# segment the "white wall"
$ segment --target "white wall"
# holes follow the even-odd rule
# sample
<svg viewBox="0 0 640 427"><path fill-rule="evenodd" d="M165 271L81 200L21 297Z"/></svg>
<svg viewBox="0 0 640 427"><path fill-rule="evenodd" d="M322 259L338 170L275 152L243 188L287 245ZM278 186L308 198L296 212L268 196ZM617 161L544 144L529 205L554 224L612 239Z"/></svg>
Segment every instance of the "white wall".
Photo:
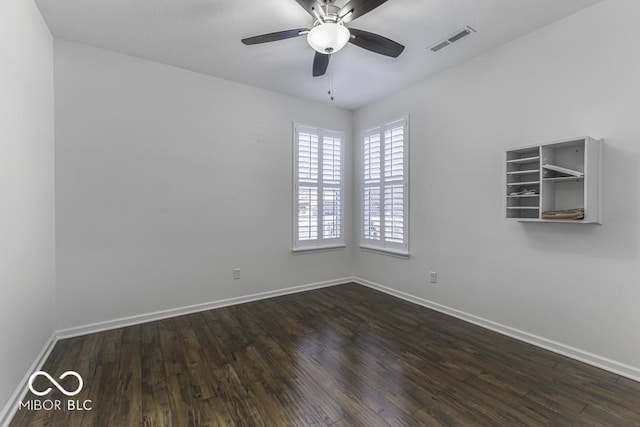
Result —
<svg viewBox="0 0 640 427"><path fill-rule="evenodd" d="M357 251L356 274L366 279L418 297L569 346L612 362L614 366L640 378L640 306L640 130L638 115L640 108L640 28L637 24L640 2L633 0L608 0L355 112L354 132L409 113L411 138L410 261ZM583 135L606 139L604 202L605 224L601 226L562 224L524 224L504 221L504 151L509 148ZM438 285L428 284L428 270L438 271Z"/></svg>
<svg viewBox="0 0 640 427"><path fill-rule="evenodd" d="M0 424L8 408L2 409L53 333L55 277L54 188L53 57L53 43L52 38L33 1L17 0L3 0L0 4L0 349Z"/></svg>
<svg viewBox="0 0 640 427"><path fill-rule="evenodd" d="M346 111L79 44L56 40L55 45L58 312L59 330L167 309L352 276L352 251L348 250L292 256L292 121L352 132L352 112ZM241 280L233 280L232 269L241 268Z"/></svg>

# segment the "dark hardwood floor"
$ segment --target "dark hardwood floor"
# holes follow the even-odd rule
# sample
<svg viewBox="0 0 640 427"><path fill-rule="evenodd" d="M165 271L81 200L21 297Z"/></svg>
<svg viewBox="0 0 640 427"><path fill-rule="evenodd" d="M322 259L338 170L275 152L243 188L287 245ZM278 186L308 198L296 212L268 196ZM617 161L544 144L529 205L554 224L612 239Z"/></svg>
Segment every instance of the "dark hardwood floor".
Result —
<svg viewBox="0 0 640 427"><path fill-rule="evenodd" d="M578 425L625 426L640 425L640 384L430 310L354 284L349 284L265 300L59 341L42 368L56 378L66 370L76 370L84 379L83 392L69 399L56 389L41 399L91 401L92 411L19 410L10 426L309 426L497 426ZM40 376L35 383L38 391L52 385ZM69 377L60 383L70 390L78 385ZM25 400L37 398L30 394Z"/></svg>

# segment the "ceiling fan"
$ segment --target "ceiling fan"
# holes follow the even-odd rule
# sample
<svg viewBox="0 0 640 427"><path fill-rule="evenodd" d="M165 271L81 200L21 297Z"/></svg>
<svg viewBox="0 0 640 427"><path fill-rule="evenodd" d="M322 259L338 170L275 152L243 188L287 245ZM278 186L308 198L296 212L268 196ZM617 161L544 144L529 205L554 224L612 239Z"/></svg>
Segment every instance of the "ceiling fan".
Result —
<svg viewBox="0 0 640 427"><path fill-rule="evenodd" d="M403 45L377 34L353 28L347 28L345 24L369 12L388 0L350 0L343 8L335 5L335 0L296 0L312 17L312 29L300 28L270 33L247 38L240 40L246 45L251 45L287 39L305 35L310 46L316 51L313 62L313 77L321 76L325 74L329 63L330 55L342 49L348 42L372 52L391 57L398 57L404 49Z"/></svg>

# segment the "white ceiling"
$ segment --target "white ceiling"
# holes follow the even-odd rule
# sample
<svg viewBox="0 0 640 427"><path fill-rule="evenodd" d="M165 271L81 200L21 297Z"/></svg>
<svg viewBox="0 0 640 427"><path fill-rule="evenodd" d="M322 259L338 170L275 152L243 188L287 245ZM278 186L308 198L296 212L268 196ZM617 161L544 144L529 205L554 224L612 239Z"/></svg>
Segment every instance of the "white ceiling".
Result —
<svg viewBox="0 0 640 427"><path fill-rule="evenodd" d="M409 84L420 80L596 3L601 0L390 0L368 14L351 22L348 26L381 34L406 46L405 51L396 60L369 52L350 44L332 57L328 72L324 77L312 78L311 73L313 53L304 36L260 45L244 46L239 39L255 35L289 29L310 27L311 17L293 0L35 0L55 37L111 50L275 91L322 102L331 103L327 94L329 77L332 73L336 106L354 109ZM426 48L467 25L477 30L476 34L436 54ZM341 7L347 0L336 0Z"/></svg>

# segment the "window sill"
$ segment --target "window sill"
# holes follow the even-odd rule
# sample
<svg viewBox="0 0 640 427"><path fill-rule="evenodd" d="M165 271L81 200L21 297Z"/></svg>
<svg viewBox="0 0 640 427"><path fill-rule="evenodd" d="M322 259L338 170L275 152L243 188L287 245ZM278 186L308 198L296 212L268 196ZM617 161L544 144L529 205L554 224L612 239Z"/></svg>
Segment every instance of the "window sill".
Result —
<svg viewBox="0 0 640 427"><path fill-rule="evenodd" d="M345 243L340 245L330 246L315 247L303 248L295 248L291 251L293 255L301 255L311 253L324 252L341 250L346 247Z"/></svg>
<svg viewBox="0 0 640 427"><path fill-rule="evenodd" d="M376 248L377 247L363 246L361 244L360 249L364 251L393 257L404 259L409 259L411 255L407 252L403 252L399 250L388 249Z"/></svg>

